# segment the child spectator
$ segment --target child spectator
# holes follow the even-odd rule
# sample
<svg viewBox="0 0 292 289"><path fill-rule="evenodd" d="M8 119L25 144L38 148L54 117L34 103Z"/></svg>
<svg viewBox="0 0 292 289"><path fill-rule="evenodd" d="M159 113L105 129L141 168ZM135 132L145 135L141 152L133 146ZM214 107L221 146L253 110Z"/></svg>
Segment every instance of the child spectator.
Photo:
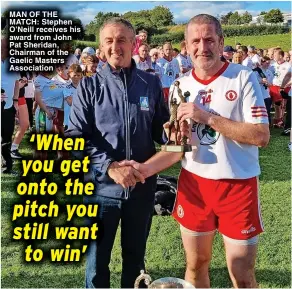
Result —
<svg viewBox="0 0 292 289"><path fill-rule="evenodd" d="M96 73L98 65L99 59L94 55L88 55L84 60L85 66L83 71L83 75L89 77L93 76Z"/></svg>
<svg viewBox="0 0 292 289"><path fill-rule="evenodd" d="M139 31L138 35L136 35L135 40L136 38L136 42L135 47L133 51L133 55L138 55L139 53L139 48L143 42L144 43L148 41L147 40L148 34L146 30L143 29Z"/></svg>
<svg viewBox="0 0 292 289"><path fill-rule="evenodd" d="M173 56L172 54L173 58L176 58L179 54L179 50L177 48L173 48Z"/></svg>
<svg viewBox="0 0 292 289"><path fill-rule="evenodd" d="M64 123L65 131L68 127L70 111L70 110L72 103L73 98L76 96L77 92L77 87L79 83L82 78L83 74L81 67L78 65L74 64L69 67L68 74L71 81L71 83L65 87L63 91L64 101Z"/></svg>

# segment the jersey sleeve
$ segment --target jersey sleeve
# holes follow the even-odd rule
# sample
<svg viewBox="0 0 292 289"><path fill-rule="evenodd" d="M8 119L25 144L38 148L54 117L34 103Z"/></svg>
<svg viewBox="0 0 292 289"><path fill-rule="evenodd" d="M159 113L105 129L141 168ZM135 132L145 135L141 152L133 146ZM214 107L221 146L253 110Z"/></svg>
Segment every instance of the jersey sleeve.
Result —
<svg viewBox="0 0 292 289"><path fill-rule="evenodd" d="M65 99L71 96L73 97L73 94L70 88L65 87L63 90L63 94L64 98Z"/></svg>
<svg viewBox="0 0 292 289"><path fill-rule="evenodd" d="M34 82L35 90L38 91L42 92L44 88L45 84L41 79L37 78L36 78Z"/></svg>
<svg viewBox="0 0 292 289"><path fill-rule="evenodd" d="M263 123L264 125L269 123L268 119L268 115L266 109L263 96L261 90L261 89L256 76L254 72L249 72L247 79L243 87L243 115L244 121L248 123L259 124Z"/></svg>
<svg viewBox="0 0 292 289"><path fill-rule="evenodd" d="M174 60L176 60L175 63L176 63L175 66L175 74L179 74L180 72L180 68L179 63L177 59Z"/></svg>

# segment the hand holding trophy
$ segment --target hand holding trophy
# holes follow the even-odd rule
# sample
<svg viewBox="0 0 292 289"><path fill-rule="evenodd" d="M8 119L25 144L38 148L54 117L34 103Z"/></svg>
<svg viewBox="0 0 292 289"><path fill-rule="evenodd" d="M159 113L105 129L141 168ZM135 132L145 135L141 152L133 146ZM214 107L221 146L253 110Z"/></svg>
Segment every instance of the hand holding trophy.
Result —
<svg viewBox="0 0 292 289"><path fill-rule="evenodd" d="M175 80L174 84L174 88L171 93L170 102L170 117L168 131L168 136L167 134L168 139L167 143L161 148L162 151L175 152L187 152L192 151L192 146L189 144L187 144L187 136L183 136L181 142L181 144L178 144L178 135L180 127L177 117L178 108L181 103L187 103L186 99L191 95L188 91L183 94L182 91L179 86L180 82ZM177 94L179 98L180 101L179 104L177 98L174 98L174 94L175 90L177 90ZM174 141L171 140L171 136L173 132L175 136L175 137Z"/></svg>

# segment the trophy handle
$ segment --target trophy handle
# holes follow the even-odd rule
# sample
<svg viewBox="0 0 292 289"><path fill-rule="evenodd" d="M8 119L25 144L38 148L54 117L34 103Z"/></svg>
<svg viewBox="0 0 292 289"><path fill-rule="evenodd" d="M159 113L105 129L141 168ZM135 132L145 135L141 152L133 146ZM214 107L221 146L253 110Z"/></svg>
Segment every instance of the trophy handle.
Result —
<svg viewBox="0 0 292 289"><path fill-rule="evenodd" d="M150 275L144 273L144 270L141 270L140 273L141 273L136 279L134 284L134 288L139 288L139 284L141 280L145 280L144 281L145 284L148 288L152 280L150 276Z"/></svg>

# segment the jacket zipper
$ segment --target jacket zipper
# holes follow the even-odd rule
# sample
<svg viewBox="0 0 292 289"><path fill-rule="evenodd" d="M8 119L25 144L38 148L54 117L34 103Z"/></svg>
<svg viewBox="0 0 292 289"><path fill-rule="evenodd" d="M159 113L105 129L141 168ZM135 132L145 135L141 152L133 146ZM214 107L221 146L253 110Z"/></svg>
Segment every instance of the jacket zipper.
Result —
<svg viewBox="0 0 292 289"><path fill-rule="evenodd" d="M130 160L131 155L130 154L131 143L130 142L130 127L129 108L128 99L127 88L126 75L123 69L122 69L124 80L124 99L125 105L126 123L126 159L129 160ZM125 193L125 199L127 200L129 197L129 188L126 188Z"/></svg>

